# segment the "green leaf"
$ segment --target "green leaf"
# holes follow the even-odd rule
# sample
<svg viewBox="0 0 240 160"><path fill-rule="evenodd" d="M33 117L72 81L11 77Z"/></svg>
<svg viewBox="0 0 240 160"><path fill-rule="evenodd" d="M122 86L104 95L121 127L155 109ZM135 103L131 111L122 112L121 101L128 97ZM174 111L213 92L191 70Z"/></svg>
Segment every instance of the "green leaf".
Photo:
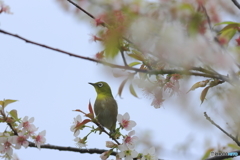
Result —
<svg viewBox="0 0 240 160"><path fill-rule="evenodd" d="M204 89L202 92L200 97L201 103L202 104L205 99L205 98L210 87L209 86L205 88Z"/></svg>
<svg viewBox="0 0 240 160"><path fill-rule="evenodd" d="M18 117L17 110L13 109L15 110L11 110L9 113L12 118L16 121L18 121Z"/></svg>
<svg viewBox="0 0 240 160"><path fill-rule="evenodd" d="M130 84L129 87L130 93L134 96L138 98L137 94L136 93L132 84Z"/></svg>
<svg viewBox="0 0 240 160"><path fill-rule="evenodd" d="M144 61L144 57L139 53L132 53L127 55L135 59L143 62ZM134 50L133 52L135 52Z"/></svg>
<svg viewBox="0 0 240 160"><path fill-rule="evenodd" d="M239 150L240 150L240 147L238 145L234 144L228 144L228 146L234 149Z"/></svg>
<svg viewBox="0 0 240 160"><path fill-rule="evenodd" d="M3 100L2 106L3 106L4 109L8 104L18 101L17 100L5 99L7 100Z"/></svg>
<svg viewBox="0 0 240 160"><path fill-rule="evenodd" d="M122 81L121 86L120 84L118 91L118 95L121 97L119 98L123 98L120 96L122 95L122 91L128 79L127 77L126 79Z"/></svg>
<svg viewBox="0 0 240 160"><path fill-rule="evenodd" d="M220 33L222 33L228 30L235 30L236 32L237 29L240 25L240 24L230 24L226 26L221 30L220 29Z"/></svg>
<svg viewBox="0 0 240 160"><path fill-rule="evenodd" d="M105 51L104 49L106 57L109 58L115 58L119 51L119 40L121 36L119 34L121 33L119 33L114 29L110 29L106 32L108 32L106 37L104 41Z"/></svg>
<svg viewBox="0 0 240 160"><path fill-rule="evenodd" d="M140 62L133 62L127 65L129 66L130 67L131 67L141 64Z"/></svg>
<svg viewBox="0 0 240 160"><path fill-rule="evenodd" d="M226 42L226 44L231 40L236 33L238 29L237 29L240 25L240 24L230 24L226 26L219 32L218 40L219 38L219 40L224 39Z"/></svg>
<svg viewBox="0 0 240 160"><path fill-rule="evenodd" d="M203 15L199 13L194 13L192 16L192 17L188 23L188 28L189 32L191 35L195 35L199 32L200 28L201 27L204 20L203 19Z"/></svg>
<svg viewBox="0 0 240 160"><path fill-rule="evenodd" d="M187 3L182 3L179 8L182 10L188 10L192 12L196 11L195 10L193 6L191 4Z"/></svg>
<svg viewBox="0 0 240 160"><path fill-rule="evenodd" d="M226 21L224 22L216 23L214 26L225 24L240 24L240 23L238 23L230 21Z"/></svg>

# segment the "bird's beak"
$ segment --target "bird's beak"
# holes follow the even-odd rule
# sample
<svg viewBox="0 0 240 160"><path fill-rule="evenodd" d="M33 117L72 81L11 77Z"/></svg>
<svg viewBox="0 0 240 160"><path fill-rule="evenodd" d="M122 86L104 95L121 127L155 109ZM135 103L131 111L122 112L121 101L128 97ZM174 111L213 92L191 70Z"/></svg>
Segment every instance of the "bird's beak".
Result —
<svg viewBox="0 0 240 160"><path fill-rule="evenodd" d="M96 84L92 83L89 82L90 85L94 86Z"/></svg>

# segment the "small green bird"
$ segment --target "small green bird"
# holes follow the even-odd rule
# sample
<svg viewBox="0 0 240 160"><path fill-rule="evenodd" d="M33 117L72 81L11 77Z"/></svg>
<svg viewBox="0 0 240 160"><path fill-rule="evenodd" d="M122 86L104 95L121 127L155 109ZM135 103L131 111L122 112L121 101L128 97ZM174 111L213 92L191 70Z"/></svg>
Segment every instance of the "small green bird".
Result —
<svg viewBox="0 0 240 160"><path fill-rule="evenodd" d="M109 85L105 82L99 81L101 82L92 83L88 83L94 86L94 87L97 93L97 97L95 101L94 107L94 111L97 119L100 124L110 130L110 133L113 133L115 129L116 125L118 111L118 107L116 102L112 95L111 89Z"/></svg>

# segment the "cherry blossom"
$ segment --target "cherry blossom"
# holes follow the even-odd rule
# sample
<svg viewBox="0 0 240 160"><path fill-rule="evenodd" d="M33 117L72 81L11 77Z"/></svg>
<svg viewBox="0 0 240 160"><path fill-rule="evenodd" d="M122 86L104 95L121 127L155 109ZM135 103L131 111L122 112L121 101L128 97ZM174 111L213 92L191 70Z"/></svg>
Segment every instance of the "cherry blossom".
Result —
<svg viewBox="0 0 240 160"><path fill-rule="evenodd" d="M12 142L13 144L12 140L12 137L10 135L6 134L5 135L4 137L0 137L0 153L5 154L5 152L7 157L11 157L13 153L13 151L12 146L13 148Z"/></svg>
<svg viewBox="0 0 240 160"><path fill-rule="evenodd" d="M36 146L40 149L40 145L44 144L46 141L45 137L44 137L46 134L46 130L45 130L41 132L36 136L34 137Z"/></svg>
<svg viewBox="0 0 240 160"><path fill-rule="evenodd" d="M22 132L28 132L30 136L31 135L39 128L36 128L34 124L32 124L34 121L34 117L33 117L29 119L28 120L28 116L25 116L22 121L18 127L18 129L19 129L23 128Z"/></svg>
<svg viewBox="0 0 240 160"><path fill-rule="evenodd" d="M155 149L156 148L152 147L146 151L143 152L143 158L142 156L141 160L158 160L158 159L155 154Z"/></svg>
<svg viewBox="0 0 240 160"><path fill-rule="evenodd" d="M103 20L102 22L103 16L100 16L97 18L95 18L95 24L96 26L103 25L104 24Z"/></svg>
<svg viewBox="0 0 240 160"><path fill-rule="evenodd" d="M138 137L137 136L133 136L135 133L134 129L133 131L129 132L127 136L124 137L123 142L123 143L127 145L127 147L131 148L132 150L135 146L135 144L138 139Z"/></svg>
<svg viewBox="0 0 240 160"><path fill-rule="evenodd" d="M98 37L95 35L90 35L91 37L90 42L94 42L92 41L96 42L99 41L103 41L103 39L99 37Z"/></svg>
<svg viewBox="0 0 240 160"><path fill-rule="evenodd" d="M23 146L26 148L27 148L29 144L28 140L27 142L28 136L23 134L21 131L19 134L18 132L18 136L14 136L13 135L12 140L15 145L15 148L18 149L22 148L20 147Z"/></svg>
<svg viewBox="0 0 240 160"><path fill-rule="evenodd" d="M136 122L131 120L130 121L130 117L128 113L126 113L122 116L121 114L118 114L117 119L121 126L127 131L131 130L132 128L136 126Z"/></svg>
<svg viewBox="0 0 240 160"><path fill-rule="evenodd" d="M82 119L80 115L78 115L75 119L74 117L74 121L73 124L70 129L73 133L74 131L74 136L76 137L80 134L80 130L75 130L76 126L83 121L82 120Z"/></svg>
<svg viewBox="0 0 240 160"><path fill-rule="evenodd" d="M118 147L121 152L119 153L119 157L122 158L124 158L126 160L134 160L132 159L138 156L138 152L134 151L136 150L131 150L124 144L120 145Z"/></svg>
<svg viewBox="0 0 240 160"><path fill-rule="evenodd" d="M86 140L84 139L82 139L78 137L77 137L73 140L78 143L75 144L80 148L84 147L88 146L86 144Z"/></svg>
<svg viewBox="0 0 240 160"><path fill-rule="evenodd" d="M4 2L0 0L0 13L4 12L10 14L12 14L10 10L10 7L9 6L4 4Z"/></svg>
<svg viewBox="0 0 240 160"><path fill-rule="evenodd" d="M20 160L18 156L16 156L18 155L14 153L11 160Z"/></svg>

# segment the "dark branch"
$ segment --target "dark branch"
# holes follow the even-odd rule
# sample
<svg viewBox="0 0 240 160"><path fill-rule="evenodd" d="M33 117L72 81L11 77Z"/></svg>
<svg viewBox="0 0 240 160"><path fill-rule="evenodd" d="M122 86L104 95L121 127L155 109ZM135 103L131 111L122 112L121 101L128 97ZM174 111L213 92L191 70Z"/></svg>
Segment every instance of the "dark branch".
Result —
<svg viewBox="0 0 240 160"><path fill-rule="evenodd" d="M232 2L236 5L234 6L238 7L239 10L240 8L240 4L236 1L238 0L232 0Z"/></svg>
<svg viewBox="0 0 240 160"><path fill-rule="evenodd" d="M211 119L207 114L208 113L204 112L204 115L209 122L210 122L224 133L229 137L239 146L240 146L240 142L234 137L230 134L228 133L218 125L212 120Z"/></svg>
<svg viewBox="0 0 240 160"><path fill-rule="evenodd" d="M72 1L71 0L67 0L68 2L72 4L77 8L84 12L86 14L93 19L95 19L95 17L91 14L78 5ZM101 25L105 27L106 27L106 25L103 21Z"/></svg>
<svg viewBox="0 0 240 160"><path fill-rule="evenodd" d="M74 6L82 11L86 14L93 19L95 19L95 17L91 14L82 8L72 1L70 0L66 0L69 2L74 5Z"/></svg>
<svg viewBox="0 0 240 160"><path fill-rule="evenodd" d="M41 145L41 149L50 149L62 151L69 151L81 153L96 154L101 154L106 151L107 151L109 150L99 149L95 149L97 148L91 149L83 149L71 147L66 147L53 145L47 144L45 145ZM29 147L37 148L37 147L34 143L30 142L29 145ZM116 152L112 152L111 155L116 156Z"/></svg>
<svg viewBox="0 0 240 160"><path fill-rule="evenodd" d="M219 80L230 82L229 78L226 76L219 74L211 74L195 72L190 70L183 70L171 69L153 70L147 70L135 68L127 66L123 66L114 64L108 62L95 59L87 57L82 56L65 51L55 48L42 44L32 41L22 37L15 34L10 33L6 31L0 29L0 33L6 34L17 38L22 40L26 42L26 43L30 43L38 46L52 50L78 58L83 59L94 62L99 63L112 68L116 68L121 69L138 72L155 75L162 74L160 75L169 74L175 74L188 75L204 77L210 78L221 79Z"/></svg>
<svg viewBox="0 0 240 160"><path fill-rule="evenodd" d="M125 54L124 56L124 51L120 50L121 55L125 66L129 66L128 65L126 61Z"/></svg>

